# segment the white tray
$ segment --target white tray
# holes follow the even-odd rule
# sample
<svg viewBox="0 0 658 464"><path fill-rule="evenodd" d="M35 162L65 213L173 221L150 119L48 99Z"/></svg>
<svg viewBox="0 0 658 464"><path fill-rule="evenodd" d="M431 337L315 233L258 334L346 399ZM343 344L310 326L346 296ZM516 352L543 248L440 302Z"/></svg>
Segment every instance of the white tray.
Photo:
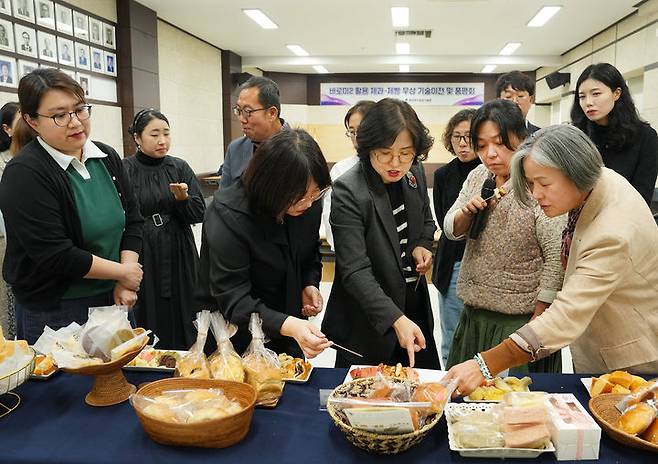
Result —
<svg viewBox="0 0 658 464"><path fill-rule="evenodd" d="M437 382L441 380L447 373L447 371L416 368L415 369L419 375L419 382L422 383L433 382ZM355 368L370 367L375 367L377 366L361 365L352 365L348 370L347 374L343 381L343 383L349 382L354 380L350 374L351 370Z"/></svg>
<svg viewBox="0 0 658 464"><path fill-rule="evenodd" d="M162 366L153 367L143 366L136 366L126 365L122 368L129 371L157 372L173 372L176 368L170 368ZM188 353L187 351L173 350L163 350L157 349L155 350L163 353L168 352L174 352L180 355L181 357Z"/></svg>
<svg viewBox="0 0 658 464"><path fill-rule="evenodd" d="M530 459L538 457L540 454L548 452L555 452L555 448L551 440L546 448L542 449L510 448L486 448L468 449L458 447L453 435L452 425L454 412L459 410L462 411L487 411L495 406L493 403L483 403L482 402L469 404L463 403L448 403L444 411L448 428L449 447L453 451L457 452L464 457L495 458L521 458Z"/></svg>
<svg viewBox="0 0 658 464"><path fill-rule="evenodd" d="M593 379L590 377L584 377L580 378L581 383L584 385L587 391L590 395L591 397L591 387Z"/></svg>

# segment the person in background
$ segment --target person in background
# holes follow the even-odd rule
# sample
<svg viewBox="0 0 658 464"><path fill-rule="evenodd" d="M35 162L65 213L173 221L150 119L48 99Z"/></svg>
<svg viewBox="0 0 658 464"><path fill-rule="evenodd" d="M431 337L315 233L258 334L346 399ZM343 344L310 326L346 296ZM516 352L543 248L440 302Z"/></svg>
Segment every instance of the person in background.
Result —
<svg viewBox="0 0 658 464"><path fill-rule="evenodd" d="M457 294L465 303L448 357L448 367L458 364L497 344L548 307L561 287L564 272L560 264L560 236L565 223L565 217L547 218L536 201L529 207L522 206L515 199L516 194L510 182L510 163L514 152L528 134L521 110L511 101L498 99L489 102L478 109L471 122L471 142L483 164L469 174L455 202L446 215L444 222L444 232L450 240L467 240L457 285ZM537 364L517 368L520 373L535 372L561 372L561 358L559 352ZM487 179L494 179L498 196L482 197L483 185ZM477 216L486 218L480 233L470 239Z"/></svg>
<svg viewBox="0 0 658 464"><path fill-rule="evenodd" d="M456 157L447 164L437 169L434 173L433 196L436 219L442 226L447 212L456 200L464 182L471 171L481 163L471 144L470 125L476 109L464 109L455 114L449 121L443 134L442 139L445 148ZM438 243L432 276L433 282L439 292L441 333L442 337L441 350L441 357L443 365L447 364L448 354L459 319L464 306L463 301L456 295L456 286L465 246L463 241L458 242L449 240L443 232Z"/></svg>
<svg viewBox="0 0 658 464"><path fill-rule="evenodd" d="M207 211L203 226L197 299L199 309L219 309L228 321L238 326L238 333L231 339L238 352L244 352L251 339L248 328L251 312L258 312L262 318L264 334L271 340L265 345L276 352L312 358L329 346L329 340L306 318L319 314L323 305L319 287L322 264L319 250L320 200L330 185L329 170L320 148L310 135L301 129L290 129L272 136L258 147L241 178L226 188L218 189Z"/></svg>
<svg viewBox="0 0 658 464"><path fill-rule="evenodd" d="M527 75L519 71L511 71L500 76L496 82L496 94L499 98L512 101L518 105L522 112L528 134L530 135L540 129L526 119L530 109L534 103L535 93L535 82Z"/></svg>
<svg viewBox="0 0 658 464"><path fill-rule="evenodd" d="M145 219L143 230L143 247L139 258L144 270L144 278L140 287L135 315L138 325L152 330L158 337L160 346L166 349L184 350L189 348L196 338L196 331L192 324L195 318L194 303L194 292L198 267L198 256L191 225L202 222L205 208L200 186L194 173L188 164L182 159L168 155L171 144L171 131L168 119L159 110L145 109L136 114L129 131L133 136L137 147L136 155L123 160L129 179L135 190L141 214Z"/></svg>
<svg viewBox="0 0 658 464"><path fill-rule="evenodd" d="M581 74L577 81L573 104L571 108L571 117L573 124L588 135L595 144L601 155L605 166L617 172L627 179L640 193L647 203L651 204L658 172L658 136L655 130L646 122L640 119L628 87L621 73L609 63L599 63L588 66Z"/></svg>
<svg viewBox="0 0 658 464"><path fill-rule="evenodd" d="M512 161L512 180L518 201L528 205L539 204L547 217L556 217L568 213L569 221L562 240L562 262L566 269L563 287L547 310L512 333L499 344L451 368L446 377L458 380L459 393L465 395L501 371L559 351L562 347L570 346L576 373L600 374L616 370L623 370L638 374L655 374L658 370L658 319L655 314L658 297L658 231L648 207L636 190L622 176L603 166L603 161L594 144L578 129L569 125L555 125L539 131L519 148Z"/></svg>
<svg viewBox="0 0 658 464"><path fill-rule="evenodd" d="M73 322L86 323L89 307L117 304L133 305L143 275L138 261L142 238L141 231L143 223L131 186L119 157L111 147L91 140L91 105L86 103L82 87L66 74L53 68L42 68L25 75L19 83L18 94L22 117L39 136L24 146L7 165L0 186L0 207L5 219L8 244L2 273L14 292L17 322L17 336L33 345L47 325L55 330Z"/></svg>
<svg viewBox="0 0 658 464"><path fill-rule="evenodd" d="M439 360L433 333L433 317L425 275L432 265L432 243L436 227L432 217L422 163L433 145L433 139L410 105L400 100L386 98L373 105L365 115L357 133L358 164L338 179L333 187L330 219L336 246L336 274L322 325L323 330L331 340L365 356L361 359L338 350L335 367L347 367L354 364L402 363L424 368L438 368Z"/></svg>
<svg viewBox="0 0 658 464"><path fill-rule="evenodd" d="M344 119L344 125L346 129L345 135L349 137L355 150L357 149L356 140L359 126L364 116L370 108L374 105L374 101L361 100L349 109ZM329 191L324 197L322 219L327 241L330 246L332 251L335 251L333 237L329 220L331 205L331 196ZM358 163L358 155L355 154L334 164L330 172L332 183L342 175Z"/></svg>
<svg viewBox="0 0 658 464"><path fill-rule="evenodd" d="M240 178L257 147L272 136L289 127L280 116L281 111L280 94L277 84L269 78L257 76L253 76L240 86L236 105L232 108L234 115L238 117L243 131L244 136L234 140L229 144L224 159L224 163L220 168L221 176L219 188L226 188Z"/></svg>
<svg viewBox="0 0 658 464"><path fill-rule="evenodd" d="M0 122L1 126L0 135L0 180L1 180L5 167L11 158L10 148L14 124L20 119L19 103L15 102L9 102L2 106L0 110ZM9 339L13 339L16 333L13 299L10 287L8 287L4 279L0 278L0 326L2 327L5 338ZM4 220L0 212L0 262L4 261L6 246Z"/></svg>

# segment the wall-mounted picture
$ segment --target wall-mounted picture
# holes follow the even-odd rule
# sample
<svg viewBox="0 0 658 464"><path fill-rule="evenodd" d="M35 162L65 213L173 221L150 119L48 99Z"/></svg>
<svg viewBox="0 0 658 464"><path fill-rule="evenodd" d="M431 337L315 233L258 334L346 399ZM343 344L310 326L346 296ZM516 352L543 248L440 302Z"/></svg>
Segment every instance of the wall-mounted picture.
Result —
<svg viewBox="0 0 658 464"><path fill-rule="evenodd" d="M13 7L14 15L16 18L31 22L35 22L34 5L32 0L13 0Z"/></svg>
<svg viewBox="0 0 658 464"><path fill-rule="evenodd" d="M100 73L104 73L104 62L103 51L99 49L91 47L91 70Z"/></svg>
<svg viewBox="0 0 658 464"><path fill-rule="evenodd" d="M90 50L89 46L79 43L75 43L74 47L75 49L75 61L77 67L83 69L90 70Z"/></svg>
<svg viewBox="0 0 658 464"><path fill-rule="evenodd" d="M36 33L35 29L18 24L14 24L16 48L17 53L37 58L37 46Z"/></svg>
<svg viewBox="0 0 658 464"><path fill-rule="evenodd" d="M0 49L13 52L15 50L14 43L14 39L13 24L9 21L0 18Z"/></svg>
<svg viewBox="0 0 658 464"><path fill-rule="evenodd" d="M72 78L74 80L76 80L76 72L67 69L59 68L60 71L66 74Z"/></svg>
<svg viewBox="0 0 658 464"><path fill-rule="evenodd" d="M88 16L79 12L74 10L73 13L74 37L82 39L89 40L89 27Z"/></svg>
<svg viewBox="0 0 658 464"><path fill-rule="evenodd" d="M38 30L37 36L39 53L39 58L46 61L57 62L56 37L52 34L46 33Z"/></svg>
<svg viewBox="0 0 658 464"><path fill-rule="evenodd" d="M74 45L72 40L61 37L57 37L57 46L59 62L61 64L71 66L75 66L74 51Z"/></svg>
<svg viewBox="0 0 658 464"><path fill-rule="evenodd" d="M116 65L116 54L109 52L104 52L105 73L113 76L117 76Z"/></svg>
<svg viewBox="0 0 658 464"><path fill-rule="evenodd" d="M0 55L0 85L15 87L17 86L16 63L16 59L9 57Z"/></svg>
<svg viewBox="0 0 658 464"><path fill-rule="evenodd" d="M31 72L36 69L38 69L38 63L30 61L24 60L20 60L19 58L18 63L18 74L19 80L25 75Z"/></svg>
<svg viewBox="0 0 658 464"><path fill-rule="evenodd" d="M55 14L54 3L49 0L36 0L36 20L37 24L47 27L51 29L55 29Z"/></svg>
<svg viewBox="0 0 658 464"><path fill-rule="evenodd" d="M2 13L11 16L12 12L11 7L11 1L9 0L0 0L0 13Z"/></svg>
<svg viewBox="0 0 658 464"><path fill-rule="evenodd" d="M101 45L103 44L102 31L102 24L100 20L90 17L89 18L89 30L90 38L89 40L93 43Z"/></svg>
<svg viewBox="0 0 658 464"><path fill-rule="evenodd" d="M80 85L83 89L87 97L91 96L91 76L87 74L79 73L78 71L76 78L76 79Z"/></svg>
<svg viewBox="0 0 658 464"><path fill-rule="evenodd" d="M72 9L64 6L58 3L55 7L57 28L58 31L66 34L73 35L73 28Z"/></svg>
<svg viewBox="0 0 658 464"><path fill-rule="evenodd" d="M103 23L103 46L114 49L116 48L115 27L109 24Z"/></svg>

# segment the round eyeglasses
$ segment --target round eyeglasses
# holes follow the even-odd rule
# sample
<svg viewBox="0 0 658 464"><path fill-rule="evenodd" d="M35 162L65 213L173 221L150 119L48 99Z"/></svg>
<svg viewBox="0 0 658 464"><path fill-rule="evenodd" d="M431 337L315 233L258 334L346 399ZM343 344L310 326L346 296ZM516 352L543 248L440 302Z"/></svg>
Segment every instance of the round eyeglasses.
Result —
<svg viewBox="0 0 658 464"><path fill-rule="evenodd" d="M50 116L39 114L37 112L37 116L52 119L57 126L62 127L67 127L70 123L74 114L79 121L90 119L92 106L88 104L87 105L83 105L70 112L66 112L58 113L54 115Z"/></svg>
<svg viewBox="0 0 658 464"><path fill-rule="evenodd" d="M406 163L410 162L414 159L415 155L414 153L407 153L395 155L391 154L387 154L375 152L375 157L379 163L386 164L392 162L393 158L397 157L400 163Z"/></svg>

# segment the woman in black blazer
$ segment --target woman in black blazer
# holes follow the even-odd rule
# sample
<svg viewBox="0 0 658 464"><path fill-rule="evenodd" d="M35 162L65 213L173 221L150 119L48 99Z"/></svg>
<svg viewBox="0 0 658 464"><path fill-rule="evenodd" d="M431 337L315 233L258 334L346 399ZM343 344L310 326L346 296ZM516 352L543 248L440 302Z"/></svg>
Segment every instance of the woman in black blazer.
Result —
<svg viewBox="0 0 658 464"><path fill-rule="evenodd" d="M198 282L199 309L219 309L227 320L238 326L238 332L232 340L237 352L243 352L252 338L248 329L251 312L258 312L262 319L264 333L271 341L266 345L275 352L312 358L329 346L327 339L307 318L322 311L322 298L319 291L321 264L319 249L320 200L331 184L326 162L317 143L304 130L292 129L278 133L259 146L241 178L226 188L221 188L215 193L213 203L208 207L203 225Z"/></svg>
<svg viewBox="0 0 658 464"><path fill-rule="evenodd" d="M324 332L334 341L362 354L365 358L355 358L342 352L337 352L336 367L342 367L354 364L402 363L421 367L438 368L439 362L433 335L433 318L424 274L432 266L431 248L435 226L430 209L424 172L420 161L425 159L433 143L428 131L409 104L395 99L383 99L374 105L363 119L357 137L359 163L337 180L333 186L330 222L334 234L336 253L336 273L322 327Z"/></svg>

